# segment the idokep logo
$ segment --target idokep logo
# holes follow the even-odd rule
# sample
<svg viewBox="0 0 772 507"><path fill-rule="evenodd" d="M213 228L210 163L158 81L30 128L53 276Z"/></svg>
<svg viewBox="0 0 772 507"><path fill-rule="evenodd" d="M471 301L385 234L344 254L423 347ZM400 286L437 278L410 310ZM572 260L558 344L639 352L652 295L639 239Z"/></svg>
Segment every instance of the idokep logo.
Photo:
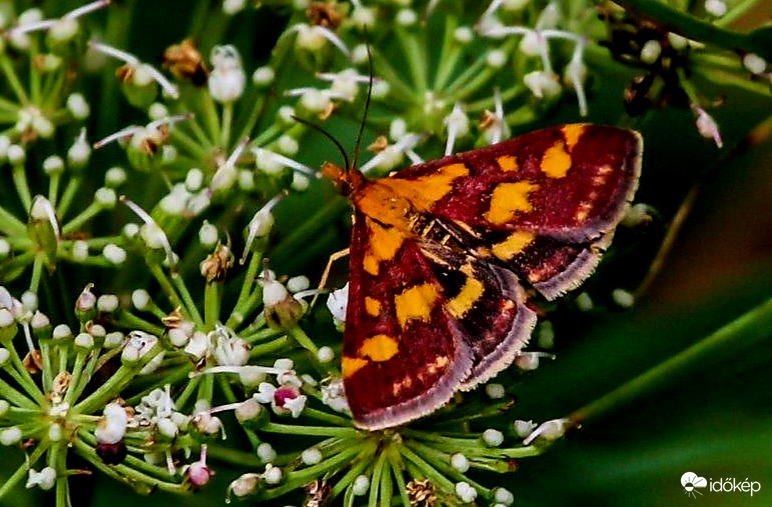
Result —
<svg viewBox="0 0 772 507"><path fill-rule="evenodd" d="M681 477L681 484L684 489L686 495L696 499L698 495L704 494L699 489L709 488L706 490L715 493L748 493L752 496L761 489L761 484L757 481L751 481L747 478L743 480L738 480L734 478L721 478L714 480L711 478L708 480L692 472L686 472Z"/></svg>

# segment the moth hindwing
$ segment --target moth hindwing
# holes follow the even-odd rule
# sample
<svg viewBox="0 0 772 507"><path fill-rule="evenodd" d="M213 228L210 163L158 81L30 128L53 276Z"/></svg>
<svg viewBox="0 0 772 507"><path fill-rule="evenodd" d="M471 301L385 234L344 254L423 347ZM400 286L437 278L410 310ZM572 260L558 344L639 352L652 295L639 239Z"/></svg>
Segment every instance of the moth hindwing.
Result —
<svg viewBox="0 0 772 507"><path fill-rule="evenodd" d="M357 426L371 431L399 425L434 411L448 401L456 390L469 390L507 368L525 346L537 319L526 303L525 286L551 300L578 286L593 271L634 195L640 171L642 139L635 131L589 124L571 124L539 130L502 143L413 166L384 179L369 180L354 168L347 171L329 165L325 170L347 192L355 210L350 251L350 281L342 364L345 391Z"/></svg>

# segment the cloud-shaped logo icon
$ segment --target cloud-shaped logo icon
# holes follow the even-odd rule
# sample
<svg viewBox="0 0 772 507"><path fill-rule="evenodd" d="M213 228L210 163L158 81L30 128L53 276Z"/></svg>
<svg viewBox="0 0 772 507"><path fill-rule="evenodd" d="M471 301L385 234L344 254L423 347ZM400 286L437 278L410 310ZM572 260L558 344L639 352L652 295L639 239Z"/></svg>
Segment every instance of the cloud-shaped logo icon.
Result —
<svg viewBox="0 0 772 507"><path fill-rule="evenodd" d="M703 477L701 477L696 474L692 472L685 472L681 477L681 483L684 488L687 495L696 498L697 493L701 495L703 494L696 489L698 488L705 488L707 485L707 480Z"/></svg>

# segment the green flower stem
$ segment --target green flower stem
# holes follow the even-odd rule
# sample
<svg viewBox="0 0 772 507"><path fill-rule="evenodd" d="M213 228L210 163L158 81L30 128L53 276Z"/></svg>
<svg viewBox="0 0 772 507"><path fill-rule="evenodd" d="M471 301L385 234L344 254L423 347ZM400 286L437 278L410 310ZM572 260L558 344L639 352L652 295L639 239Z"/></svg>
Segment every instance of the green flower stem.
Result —
<svg viewBox="0 0 772 507"><path fill-rule="evenodd" d="M374 441L368 441L362 446L362 450L355 459L355 463L347 472L333 487L330 495L331 499L335 498L355 480L355 478L364 472L366 468L370 466L372 462L372 457L377 449L377 446Z"/></svg>
<svg viewBox="0 0 772 507"><path fill-rule="evenodd" d="M30 283L29 290L37 294L38 290L42 275L43 267L45 263L45 257L43 253L38 253L35 257L33 264L32 274L30 279Z"/></svg>
<svg viewBox="0 0 772 507"><path fill-rule="evenodd" d="M159 264L155 263L148 263L149 270L154 276L174 308L179 308L185 317L190 318L187 307L176 291ZM203 322L199 317L196 323L203 326Z"/></svg>
<svg viewBox="0 0 772 507"><path fill-rule="evenodd" d="M198 377L191 378L175 402L178 407L181 408L186 404L188 400L197 389L201 381L202 377L198 375Z"/></svg>
<svg viewBox="0 0 772 507"><path fill-rule="evenodd" d="M40 340L40 348L42 364L41 380L44 392L51 392L53 385L53 379L51 357L51 353L52 353L49 340Z"/></svg>
<svg viewBox="0 0 772 507"><path fill-rule="evenodd" d="M179 292L184 302L184 312L190 315L190 317L197 326L203 328L204 327L204 322L198 310L197 306L190 293L185 283L184 278L179 274L181 273L175 271L171 273L171 280Z"/></svg>
<svg viewBox="0 0 772 507"><path fill-rule="evenodd" d="M680 353L659 364L598 399L573 412L568 417L574 424L578 425L594 421L620 408L631 401L648 394L683 377L688 371L707 367L726 357L729 348L740 344L745 348L770 339L772 327L772 298L761 304Z"/></svg>
<svg viewBox="0 0 772 507"><path fill-rule="evenodd" d="M213 330L220 317L220 302L219 290L222 284L215 282L205 284L204 307L204 318L205 320L203 328L206 333Z"/></svg>
<svg viewBox="0 0 772 507"><path fill-rule="evenodd" d="M231 133L233 118L233 103L229 102L224 104L222 109L221 128L220 146L227 151L231 144Z"/></svg>
<svg viewBox="0 0 772 507"><path fill-rule="evenodd" d="M348 427L352 426L351 420L332 414L311 408L307 407L303 411L303 415L308 417L334 425Z"/></svg>
<svg viewBox="0 0 772 507"><path fill-rule="evenodd" d="M69 235L75 232L105 208L95 202L91 202L83 211L73 218L66 224L62 228L62 235Z"/></svg>
<svg viewBox="0 0 772 507"><path fill-rule="evenodd" d="M246 119L237 139L243 139L251 136L252 131L260 118L263 114L266 101L263 94L259 93L256 98L254 103L250 111L249 117Z"/></svg>
<svg viewBox="0 0 772 507"><path fill-rule="evenodd" d="M75 399L75 395L77 394L87 353L86 351L78 350L75 360L68 388L64 398L64 401L70 405L72 405Z"/></svg>
<svg viewBox="0 0 772 507"><path fill-rule="evenodd" d="M455 31L458 26L458 20L455 16L447 15L444 19L444 27L443 40L438 61L438 67L435 74L433 85L433 90L442 90L455 69L458 59L462 55L461 46L455 39Z"/></svg>
<svg viewBox="0 0 772 507"><path fill-rule="evenodd" d="M418 37L408 34L403 28L396 28L394 31L397 40L401 46L406 58L414 86L413 87L418 96L423 96L428 89L427 76L427 61L424 44L419 44Z"/></svg>
<svg viewBox="0 0 772 507"><path fill-rule="evenodd" d="M721 17L713 21L713 24L717 26L724 27L729 26L751 9L759 3L759 0L744 0L730 7L728 11Z"/></svg>
<svg viewBox="0 0 772 507"><path fill-rule="evenodd" d="M386 461L386 452L380 452L376 461L371 476L369 492L368 505L373 506L380 505L379 501L379 494L381 491L381 484Z"/></svg>
<svg viewBox="0 0 772 507"><path fill-rule="evenodd" d="M139 363L130 366L122 365L106 382L102 384L91 394L73 407L75 411L84 414L88 414L92 413L113 398L129 383L134 379L138 371L163 350L161 346L157 344L154 348L147 352Z"/></svg>
<svg viewBox="0 0 772 507"><path fill-rule="evenodd" d="M423 100L423 96L419 95L412 86L404 82L400 76L401 74L390 65L387 58L382 56L373 48L371 50L373 57L373 65L376 75L382 76L389 84L391 92L389 95L389 100L404 104L413 106L422 104Z"/></svg>
<svg viewBox="0 0 772 507"><path fill-rule="evenodd" d="M32 200L26 176L24 165L20 164L21 165L14 165L12 171L12 175L15 187L24 209L28 211L31 209Z"/></svg>
<svg viewBox="0 0 772 507"><path fill-rule="evenodd" d="M27 236L27 232L25 224L18 219L12 214L0 206L0 232L10 237L14 237L18 238Z"/></svg>
<svg viewBox="0 0 772 507"><path fill-rule="evenodd" d="M486 496L490 496L490 490L455 469L450 463L450 455L442 452L413 440L405 441L405 445L431 464L442 473L458 482L462 481L466 481L481 493Z"/></svg>
<svg viewBox="0 0 772 507"><path fill-rule="evenodd" d="M0 55L0 70L2 70L6 77L8 83L22 106L26 106L29 102L29 98L13 67L13 65L9 57L7 52L3 51Z"/></svg>
<svg viewBox="0 0 772 507"><path fill-rule="evenodd" d="M117 318L115 324L119 327L135 330L134 329L145 331L156 336L161 336L166 330L162 327L151 323L127 310L122 309L114 313ZM157 315L155 316L160 318L165 317L165 314L161 313L160 317Z"/></svg>
<svg viewBox="0 0 772 507"><path fill-rule="evenodd" d="M40 105L41 103L41 83L40 78L41 76L35 65L29 65L29 82L30 100L33 104ZM38 45L36 39L31 45L29 53L30 57L30 61L34 61L39 55Z"/></svg>
<svg viewBox="0 0 772 507"><path fill-rule="evenodd" d="M706 21L701 20L689 14L657 0L613 0L627 10L635 12L666 25L668 29L690 39L713 44L732 50L741 50L756 53L767 61L772 60L772 45L771 41L772 33L768 27L744 33L727 30Z"/></svg>
<svg viewBox="0 0 772 507"><path fill-rule="evenodd" d="M222 462L238 466L238 467L255 468L263 466L263 463L254 453L241 451L231 448L209 443L207 446L207 457Z"/></svg>
<svg viewBox="0 0 772 507"><path fill-rule="evenodd" d="M76 439L73 443L73 447L76 453L88 461L95 467L107 475L130 485L134 481L164 491L180 494L188 491L186 485L173 483L158 479L142 473L131 467L122 464L109 466L103 463L93 448L92 448L80 439Z"/></svg>
<svg viewBox="0 0 772 507"><path fill-rule="evenodd" d="M189 126L193 133L198 143L204 151L208 154L203 158L205 159L209 157L214 147L213 142L208 136L203 127L195 120L185 122L185 125ZM179 125L182 127L183 123Z"/></svg>
<svg viewBox="0 0 772 507"><path fill-rule="evenodd" d="M339 216L340 216L347 210L349 205L347 200L336 198L323 206L319 211L307 220L279 243L273 251L272 257L277 259L295 256L300 251L307 247L309 240L317 234L319 230L325 228Z"/></svg>
<svg viewBox="0 0 772 507"><path fill-rule="evenodd" d="M301 486L307 484L315 478L319 477L328 472L336 470L340 468L355 457L362 450L363 445L360 443L353 445L334 456L319 463L302 469L301 470L288 472L285 477L285 484L279 487L268 490L261 497L267 499L275 498L294 490Z"/></svg>
<svg viewBox="0 0 772 507"><path fill-rule="evenodd" d="M448 409L442 413L438 414L437 424L447 427L451 425L477 419L497 416L507 411L514 403L510 398L509 400L491 403L469 403L464 406L454 407Z"/></svg>
<svg viewBox="0 0 772 507"><path fill-rule="evenodd" d="M67 476L62 474L62 475L57 474L55 495L56 499L56 507L69 507L70 504L69 499L69 482ZM67 456L64 451L57 456L55 470L60 471L66 470L66 462ZM53 447L52 451L59 448L59 445Z"/></svg>
<svg viewBox="0 0 772 507"><path fill-rule="evenodd" d="M42 443L35 448L35 450L27 458L25 466L20 466L0 487L0 501L28 474L30 468L34 466L37 462L48 449L48 445Z"/></svg>
<svg viewBox="0 0 772 507"><path fill-rule="evenodd" d="M83 369L73 400L77 400L83 393L90 382L94 374L97 370L97 365L99 365L101 361L101 356L98 349L93 351L88 357L88 361ZM71 381L70 386L74 385Z"/></svg>
<svg viewBox="0 0 772 507"><path fill-rule="evenodd" d="M455 492L455 485L441 473L407 447L402 445L399 450L402 456L414 466L410 467L408 464L408 469L412 468L411 475L414 477L423 477L427 478L442 489L449 492Z"/></svg>
<svg viewBox="0 0 772 507"><path fill-rule="evenodd" d="M72 175L63 193L57 209L57 217L61 220L66 216L70 206L80 186L83 177L76 175Z"/></svg>
<svg viewBox="0 0 772 507"><path fill-rule="evenodd" d="M250 257L249 263L247 269L239 294L232 313L226 324L230 328L241 322L236 322L237 319L236 314L242 314L244 308L255 286L255 282L258 276L259 271L262 266L262 253L258 252L254 252Z"/></svg>
<svg viewBox="0 0 772 507"><path fill-rule="evenodd" d="M234 392L229 382L225 376L221 375L216 377L221 390L225 398L228 403L234 403L240 400L239 399Z"/></svg>
<svg viewBox="0 0 772 507"><path fill-rule="evenodd" d="M309 426L299 425L289 425L269 422L259 429L262 431L273 433L300 435L324 437L353 437L358 434L358 430L348 427Z"/></svg>
<svg viewBox="0 0 772 507"><path fill-rule="evenodd" d="M208 151L201 147L198 141L193 139L178 128L171 129L171 137L174 142L182 146L197 160L205 160L209 155Z"/></svg>
<svg viewBox="0 0 772 507"><path fill-rule="evenodd" d="M0 109L7 111L16 115L20 109L20 106L14 102L8 100L3 97L0 97Z"/></svg>
<svg viewBox="0 0 772 507"><path fill-rule="evenodd" d="M444 91L445 94L450 96L457 93L482 72L485 68L487 64L487 55L483 52L472 64L467 67L465 71L460 74L450 85L448 85Z"/></svg>
<svg viewBox="0 0 772 507"><path fill-rule="evenodd" d="M278 123L274 123L261 132L252 142L253 145L258 146L263 146L267 144L272 140L280 135L283 131L284 127Z"/></svg>
<svg viewBox="0 0 772 507"><path fill-rule="evenodd" d="M247 328L240 334L241 338L251 344L256 342L260 342L279 337L282 333L279 331L269 328L264 328L250 334L245 334L249 332L249 329Z"/></svg>
<svg viewBox="0 0 772 507"><path fill-rule="evenodd" d="M199 385L198 393L197 399L212 400L214 393L214 375L204 375Z"/></svg>
<svg viewBox="0 0 772 507"><path fill-rule="evenodd" d="M24 365L14 346L6 347L9 352L13 367L9 365L3 368L36 403L41 405L46 403L45 397L34 381Z"/></svg>
<svg viewBox="0 0 772 507"><path fill-rule="evenodd" d="M307 335L302 329L301 327L296 325L292 328L288 330L288 334L302 347L311 353L314 359L316 359L318 353L318 349L315 344Z"/></svg>
<svg viewBox="0 0 772 507"><path fill-rule="evenodd" d="M389 465L393 473L399 494L403 507L412 507L407 491L407 490L403 475L403 466L398 459L398 456L389 455Z"/></svg>
<svg viewBox="0 0 772 507"><path fill-rule="evenodd" d="M39 407L33 401L4 381L5 380L0 379L0 397L7 400L13 404L19 407L31 410L39 410Z"/></svg>
<svg viewBox="0 0 772 507"><path fill-rule="evenodd" d="M201 91L199 94L199 98L203 111L203 120L208 132L209 137L215 145L221 137L220 129L219 116L216 105L209 93ZM219 146L224 150L225 146Z"/></svg>
<svg viewBox="0 0 772 507"><path fill-rule="evenodd" d="M289 336L283 336L270 342L252 347L250 351L250 358L256 358L264 356L268 356L280 350L287 348L291 343Z"/></svg>
<svg viewBox="0 0 772 507"><path fill-rule="evenodd" d="M48 199L52 206L56 208L59 190L60 185L61 181L61 173L56 173L50 176L49 181Z"/></svg>

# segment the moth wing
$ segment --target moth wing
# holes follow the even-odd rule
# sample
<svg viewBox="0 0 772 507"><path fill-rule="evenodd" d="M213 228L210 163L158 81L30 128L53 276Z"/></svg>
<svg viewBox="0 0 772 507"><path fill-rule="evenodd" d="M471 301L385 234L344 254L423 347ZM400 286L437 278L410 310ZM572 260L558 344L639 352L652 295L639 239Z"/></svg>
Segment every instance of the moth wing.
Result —
<svg viewBox="0 0 772 507"><path fill-rule="evenodd" d="M641 164L642 142L640 135L631 130L587 124L574 124L540 130L488 147L447 157L408 168L380 181L408 199L422 212L443 221L462 244L476 248L479 255L511 269L550 300L578 286L594 269L605 246L610 242L614 229L628 208L637 187Z"/></svg>
<svg viewBox="0 0 772 507"><path fill-rule="evenodd" d="M350 282L343 345L342 367L344 387L356 426L371 431L399 425L432 412L450 400L455 390L468 377L472 367L472 354L461 327L444 308L442 288L431 266L414 239L395 229L386 229L357 210L350 248Z"/></svg>

